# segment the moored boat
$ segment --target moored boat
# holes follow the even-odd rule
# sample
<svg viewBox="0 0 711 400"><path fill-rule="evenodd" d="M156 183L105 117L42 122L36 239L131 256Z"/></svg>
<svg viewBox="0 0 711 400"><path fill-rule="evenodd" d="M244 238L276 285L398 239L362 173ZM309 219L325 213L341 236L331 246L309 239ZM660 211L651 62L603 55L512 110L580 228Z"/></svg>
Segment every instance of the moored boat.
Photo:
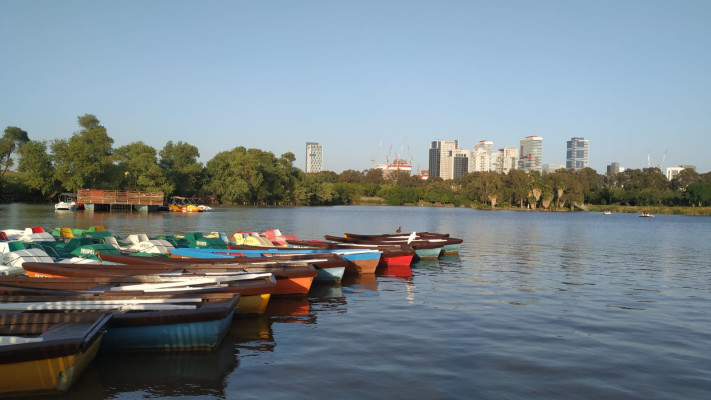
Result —
<svg viewBox="0 0 711 400"><path fill-rule="evenodd" d="M417 241L389 240L390 241L375 239L364 239L348 237L326 236L330 240L337 242L344 243L371 245L406 245L415 250L416 259L438 259L443 253L444 242L439 241L429 241L421 240Z"/></svg>
<svg viewBox="0 0 711 400"><path fill-rule="evenodd" d="M348 243L343 243L332 240L330 235L324 235L326 241L305 240L297 241L289 240L287 243L295 247L308 247L326 249L373 249L381 251L380 261L378 267L401 266L409 266L413 263L415 255L415 249L407 245L399 244L390 245L388 244L370 244Z"/></svg>
<svg viewBox="0 0 711 400"><path fill-rule="evenodd" d="M46 294L28 302L18 301L12 297L6 297L0 306L0 310L9 310L13 311L34 310L61 312L106 311L111 313L112 317L108 324L100 349L109 351L124 350L167 350L174 351L197 350L211 350L217 347L227 332L240 296L232 293L224 293L219 297L206 297L196 296L166 299L162 298L141 299L122 297L112 297L77 299L71 296Z"/></svg>
<svg viewBox="0 0 711 400"><path fill-rule="evenodd" d="M80 376L87 366L94 358L100 346L105 327L111 319L111 315L103 312L59 313L3 311L0 315L0 351L0 395L32 395L66 392Z"/></svg>
<svg viewBox="0 0 711 400"><path fill-rule="evenodd" d="M365 243L370 242L397 243L407 243L414 246L419 243L442 244L442 255L449 255L458 254L464 239L450 237L448 233L420 232L415 231L408 235L404 234L382 234L371 235L363 234L345 233L344 237Z"/></svg>
<svg viewBox="0 0 711 400"><path fill-rule="evenodd" d="M202 254L214 254L239 255L249 257L270 257L288 255L301 255L305 254L316 255L320 255L332 253L343 257L347 262L345 274L374 274L380 260L381 252L373 249L315 249L272 247L236 246L231 244L228 251L221 250L215 251L204 250L200 252L195 252L190 249L177 249L171 253L173 254L199 257Z"/></svg>
<svg viewBox="0 0 711 400"><path fill-rule="evenodd" d="M272 295L306 295L310 288L317 273L316 269L308 263L296 263L288 264L274 263L249 265L229 264L214 265L204 264L166 264L158 262L152 264L148 263L137 265L108 265L80 264L63 265L44 263L24 263L23 267L29 277L85 277L89 278L96 277L113 278L133 275L134 280L140 280L151 283L160 283L162 279L168 281L165 286L178 287L182 286L197 287L214 287L218 288L224 285L237 289L240 281L249 280L254 276L261 277L270 274L276 279L276 285L273 290Z"/></svg>

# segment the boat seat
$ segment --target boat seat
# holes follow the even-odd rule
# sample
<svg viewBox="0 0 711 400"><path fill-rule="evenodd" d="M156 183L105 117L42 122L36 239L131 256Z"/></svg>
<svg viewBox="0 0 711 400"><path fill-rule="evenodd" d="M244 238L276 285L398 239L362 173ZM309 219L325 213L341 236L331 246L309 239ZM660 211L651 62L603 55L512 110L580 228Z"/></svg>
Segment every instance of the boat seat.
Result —
<svg viewBox="0 0 711 400"><path fill-rule="evenodd" d="M75 237L71 229L72 228L60 228L60 237L63 238L73 238Z"/></svg>

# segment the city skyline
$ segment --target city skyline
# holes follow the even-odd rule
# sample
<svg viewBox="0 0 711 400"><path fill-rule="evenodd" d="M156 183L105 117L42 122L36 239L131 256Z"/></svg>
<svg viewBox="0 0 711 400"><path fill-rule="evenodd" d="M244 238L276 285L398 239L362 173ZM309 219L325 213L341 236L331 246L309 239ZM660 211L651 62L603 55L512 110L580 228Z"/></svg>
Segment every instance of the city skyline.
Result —
<svg viewBox="0 0 711 400"><path fill-rule="evenodd" d="M181 0L98 2L86 0L48 1L0 1L0 34L5 62L0 69L0 127L19 126L34 140L66 139L79 130L77 116L94 114L118 146L140 141L159 150L169 141L190 143L199 149L202 163L233 147L257 148L277 155L293 152L296 166L305 167L304 141L317 142L327 150L322 169L331 171L364 170L397 154L411 158L413 170L427 168L431 140L458 138L462 149L470 149L481 140L493 141L493 148L518 147L521 137L543 136L543 164L566 164L566 141L575 136L590 140L589 166L601 174L612 161L633 169L657 166L695 165L700 173L711 171L707 150L711 145L711 80L707 67L711 62L711 52L706 51L711 33L711 2L654 0L575 2L559 0L492 2L477 0L442 2L419 0L340 2L246 2L219 0L203 3Z"/></svg>

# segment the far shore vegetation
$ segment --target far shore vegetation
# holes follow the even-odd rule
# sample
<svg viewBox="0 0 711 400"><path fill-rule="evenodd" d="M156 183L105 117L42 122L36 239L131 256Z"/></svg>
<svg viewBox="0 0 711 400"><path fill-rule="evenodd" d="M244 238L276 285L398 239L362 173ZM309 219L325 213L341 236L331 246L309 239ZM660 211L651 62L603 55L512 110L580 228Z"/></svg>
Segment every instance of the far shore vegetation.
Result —
<svg viewBox="0 0 711 400"><path fill-rule="evenodd" d="M204 204L244 206L394 205L464 207L493 210L572 211L614 212L693 215L711 216L711 172L698 173L692 169L685 169L669 182L659 168L629 169L619 173L601 175L591 168L576 170L563 169L545 174L513 170L506 174L491 172L466 173L460 179L446 180L436 177L423 180L406 172L398 172L385 176L379 168L356 171L306 173L294 166L295 156L290 151L277 157L271 152L238 146L217 154L203 165L200 161L198 147L181 141L167 143L160 151L139 141L113 148L114 141L94 115L86 114L77 118L79 129L68 138L49 141L32 141L30 135L19 127L7 127L0 141L0 201L31 202L55 202L60 193L88 189L163 192L167 200L172 196L199 197Z"/></svg>

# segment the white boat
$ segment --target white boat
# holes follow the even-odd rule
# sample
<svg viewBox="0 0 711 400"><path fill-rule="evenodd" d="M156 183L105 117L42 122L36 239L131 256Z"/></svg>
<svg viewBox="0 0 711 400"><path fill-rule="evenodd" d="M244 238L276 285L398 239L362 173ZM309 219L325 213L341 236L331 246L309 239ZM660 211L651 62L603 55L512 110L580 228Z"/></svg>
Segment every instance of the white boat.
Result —
<svg viewBox="0 0 711 400"><path fill-rule="evenodd" d="M611 211L604 211L603 214L606 215L611 215Z"/></svg>
<svg viewBox="0 0 711 400"><path fill-rule="evenodd" d="M59 196L59 202L55 204L55 211L75 211L79 209L79 205L76 201L76 193L61 193Z"/></svg>
<svg viewBox="0 0 711 400"><path fill-rule="evenodd" d="M169 241L162 239L151 239L145 234L132 234L127 236L124 240L119 240L111 235L103 238L104 242L110 244L120 251L130 253L169 254L174 247Z"/></svg>

